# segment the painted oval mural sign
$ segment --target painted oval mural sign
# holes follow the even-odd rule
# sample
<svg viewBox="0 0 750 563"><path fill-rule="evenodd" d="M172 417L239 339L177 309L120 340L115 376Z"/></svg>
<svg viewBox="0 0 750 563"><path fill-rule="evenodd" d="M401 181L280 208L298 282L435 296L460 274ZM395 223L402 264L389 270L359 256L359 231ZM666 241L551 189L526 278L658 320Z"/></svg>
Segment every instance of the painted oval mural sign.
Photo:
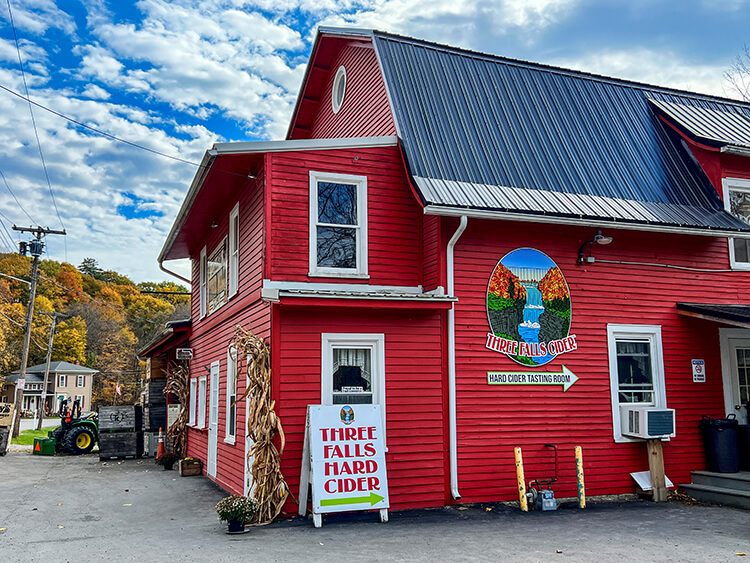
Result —
<svg viewBox="0 0 750 563"><path fill-rule="evenodd" d="M490 331L487 335L486 347L506 355L519 364L532 367L545 365L561 354L577 349L576 336L570 334L571 316L570 290L560 269L547 255L538 250L530 248L519 248L508 253L498 262L490 278L487 291L486 306Z"/></svg>

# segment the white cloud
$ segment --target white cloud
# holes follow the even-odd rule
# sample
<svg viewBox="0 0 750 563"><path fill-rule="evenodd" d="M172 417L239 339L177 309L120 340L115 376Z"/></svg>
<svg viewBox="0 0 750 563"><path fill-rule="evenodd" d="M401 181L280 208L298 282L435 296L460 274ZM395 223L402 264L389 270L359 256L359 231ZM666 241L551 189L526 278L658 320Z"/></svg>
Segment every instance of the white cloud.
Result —
<svg viewBox="0 0 750 563"><path fill-rule="evenodd" d="M14 0L11 4L14 25L20 31L25 31L40 35L44 34L48 29L53 28L61 30L67 34L71 35L75 33L76 28L74 20L70 15L58 8L54 0ZM2 11L2 18L10 25L10 19L6 5Z"/></svg>
<svg viewBox="0 0 750 563"><path fill-rule="evenodd" d="M106 100L110 98L110 93L98 86L94 84L87 84L82 94L83 97L86 97L91 99Z"/></svg>
<svg viewBox="0 0 750 563"><path fill-rule="evenodd" d="M705 64L695 64L670 51L659 51L643 48L615 51L614 50L591 54L579 58L559 59L547 62L554 65L612 77L626 79L653 85L668 87L711 95L737 97L728 89L723 76L724 66Z"/></svg>

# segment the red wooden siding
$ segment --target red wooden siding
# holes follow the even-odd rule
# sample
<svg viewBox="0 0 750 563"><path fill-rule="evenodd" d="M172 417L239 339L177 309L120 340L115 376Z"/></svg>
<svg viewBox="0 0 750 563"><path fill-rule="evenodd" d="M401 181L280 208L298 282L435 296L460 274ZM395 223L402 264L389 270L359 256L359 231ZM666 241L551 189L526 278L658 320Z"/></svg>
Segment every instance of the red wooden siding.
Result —
<svg viewBox="0 0 750 563"><path fill-rule="evenodd" d="M576 444L583 447L587 494L591 495L633 492L633 484L629 472L649 469L644 443L614 444L606 327L607 323L661 325L668 406L676 409L677 437L664 445L666 473L674 483L690 482L689 471L704 468L703 450L697 426L702 415L723 416L723 397L717 324L679 316L674 306L677 301L696 302L737 303L745 299L743 287L750 283L750 272L702 273L655 267L598 263L576 266L579 246L593 234L592 229L472 220L456 248L456 315L459 487L463 502L516 499L513 446L522 446L527 479L552 477L553 455L543 444L556 443L560 449L560 482L556 487L559 496L576 496L573 449ZM519 247L534 247L549 255L560 267L570 286L573 316L571 332L577 336L578 350L562 355L537 371L559 372L564 364L580 378L566 393L559 387L549 388L490 386L486 383L486 371L520 371L525 369L505 356L485 348L488 325L485 304L488 278L502 256ZM682 236L607 229L605 234L615 237L610 246L594 248L593 255L601 259L659 263L717 269L728 268L726 239ZM706 359L707 383L692 383L691 362L693 358Z"/></svg>
<svg viewBox="0 0 750 563"><path fill-rule="evenodd" d="M298 492L306 409L307 404L319 404L321 399L321 333L384 333L385 339L386 418L388 452L386 456L391 505L395 509L417 506L443 506L446 502L445 437L443 431L444 393L444 352L441 335L441 314L433 312L385 311L379 312L363 309L340 310L315 308L281 308L279 375L281 402L278 409L286 434L286 450L282 459L282 471L295 497ZM297 508L290 502L286 509L291 512Z"/></svg>
<svg viewBox="0 0 750 563"><path fill-rule="evenodd" d="M423 262L423 285L425 291L430 291L441 285L445 288L444 275L445 268L442 258L441 221L439 217L433 216L427 216L423 218L423 244L422 248Z"/></svg>
<svg viewBox="0 0 750 563"><path fill-rule="evenodd" d="M721 159L722 173L723 177L750 179L750 158L734 155L722 154Z"/></svg>
<svg viewBox="0 0 750 563"><path fill-rule="evenodd" d="M269 257L270 263L268 274L274 280L325 282L366 283L376 285L418 285L422 277L419 260L421 243L421 209L414 199L406 181L400 156L396 147L373 149L335 150L269 154L269 175L271 182ZM369 280L308 278L309 264L309 174L310 170L366 176L368 188L368 240Z"/></svg>
<svg viewBox="0 0 750 563"><path fill-rule="evenodd" d="M228 215L239 199L239 277L238 292L221 308L203 319L199 319L199 256L193 256L193 296L192 305L193 331L191 341L195 354L191 364L191 377L207 376L207 396L210 396L210 364L215 361L220 361L219 383L219 408L217 466L216 483L230 492L242 494L244 486L245 434L245 402L239 403L237 407L236 439L234 445L225 443L226 421L227 350L237 324L251 330L263 338L270 338L270 309L267 303L260 301L264 255L264 177L262 169L257 175L258 179L241 193L238 200L228 201L225 214L219 218L219 226L211 231L207 243L207 254L228 234ZM207 458L208 428L202 430L190 428L188 442L188 455L202 459L205 467ZM245 376L239 375L238 380L238 397L243 394L246 386ZM208 425L208 403L206 399L206 421Z"/></svg>
<svg viewBox="0 0 750 563"><path fill-rule="evenodd" d="M370 137L396 135L396 131L379 65L371 43L356 42L350 43L342 49L331 66L328 78L322 90L318 110L308 138ZM344 102L338 113L334 114L332 108L332 86L337 70L342 64L345 68L347 78Z"/></svg>

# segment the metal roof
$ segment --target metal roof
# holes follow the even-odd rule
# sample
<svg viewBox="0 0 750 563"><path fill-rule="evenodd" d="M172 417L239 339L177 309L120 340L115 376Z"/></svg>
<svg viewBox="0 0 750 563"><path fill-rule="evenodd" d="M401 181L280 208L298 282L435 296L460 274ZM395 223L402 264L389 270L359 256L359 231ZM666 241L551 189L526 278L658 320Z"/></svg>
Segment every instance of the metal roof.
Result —
<svg viewBox="0 0 750 563"><path fill-rule="evenodd" d="M671 103L666 101L653 99L649 101L679 127L690 135L694 139L717 145L730 145L750 148L750 109L734 107L719 110L695 106L683 103Z"/></svg>
<svg viewBox="0 0 750 563"><path fill-rule="evenodd" d="M662 123L649 105L649 100L691 105L719 111L748 113L750 106L724 100L467 51L373 31L373 39L380 62L409 171L428 212L440 213L440 209L482 210L561 217L668 226L696 231L750 232L749 227L726 212L715 188L681 145L675 133Z"/></svg>
<svg viewBox="0 0 750 563"><path fill-rule="evenodd" d="M686 316L690 316L702 319L745 328L750 328L750 305L732 304L702 304L677 302L676 306L678 313Z"/></svg>
<svg viewBox="0 0 750 563"><path fill-rule="evenodd" d="M91 375L99 373L99 371L91 368L63 361L54 361L50 363L49 374L55 374L78 375ZM26 375L44 373L47 364L43 363L36 365L27 367L26 371ZM20 375L20 370L16 370L6 377L6 381L16 381Z"/></svg>

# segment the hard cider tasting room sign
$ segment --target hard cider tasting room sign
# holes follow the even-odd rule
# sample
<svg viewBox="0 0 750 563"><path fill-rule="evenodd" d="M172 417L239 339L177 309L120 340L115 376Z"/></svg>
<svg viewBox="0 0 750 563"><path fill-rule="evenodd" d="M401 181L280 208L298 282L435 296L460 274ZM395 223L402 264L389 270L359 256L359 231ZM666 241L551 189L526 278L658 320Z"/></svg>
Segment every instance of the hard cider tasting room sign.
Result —
<svg viewBox="0 0 750 563"><path fill-rule="evenodd" d="M381 520L386 521L389 502L381 410L380 405L329 405L308 405L308 417L303 456L300 496L300 512L306 503L307 483L312 484L312 510L316 528L320 525L319 514L345 511L381 509Z"/></svg>
<svg viewBox="0 0 750 563"><path fill-rule="evenodd" d="M571 318L571 300L568 285L560 269L547 255L538 250L530 248L519 248L508 253L500 260L493 271L488 284L486 306L490 331L487 335L486 348L504 354L517 363L529 367L543 366L561 355L577 349L576 336L570 334ZM561 373L514 372L510 373L488 372L488 384L536 384L563 385L565 390L578 379L564 365Z"/></svg>

